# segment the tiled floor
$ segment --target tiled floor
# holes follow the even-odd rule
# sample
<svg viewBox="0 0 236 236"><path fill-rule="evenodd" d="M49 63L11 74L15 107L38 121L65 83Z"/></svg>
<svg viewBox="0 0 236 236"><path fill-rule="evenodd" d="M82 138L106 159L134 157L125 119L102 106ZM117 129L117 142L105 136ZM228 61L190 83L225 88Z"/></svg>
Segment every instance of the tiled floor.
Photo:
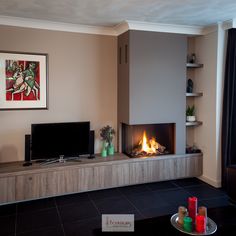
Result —
<svg viewBox="0 0 236 236"><path fill-rule="evenodd" d="M135 220L163 215L176 213L178 205L186 205L188 196L197 196L199 199L199 204L207 206L208 208L228 205L228 197L222 190L216 189L206 184L195 178L187 179L154 183L118 188L64 196L33 201L15 204L0 206L0 236L10 235L29 236L33 235L36 236L72 236L92 235L93 229L101 227L101 214L105 213L110 214L120 214L118 213L135 214Z"/></svg>

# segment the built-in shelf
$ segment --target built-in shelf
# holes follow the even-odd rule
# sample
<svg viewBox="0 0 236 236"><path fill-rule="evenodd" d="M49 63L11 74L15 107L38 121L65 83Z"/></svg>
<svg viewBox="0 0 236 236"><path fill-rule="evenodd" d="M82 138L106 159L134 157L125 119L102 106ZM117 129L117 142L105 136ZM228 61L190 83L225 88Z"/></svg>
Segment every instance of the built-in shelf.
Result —
<svg viewBox="0 0 236 236"><path fill-rule="evenodd" d="M202 122L200 121L196 121L194 122L186 122L186 126L197 126L202 125Z"/></svg>
<svg viewBox="0 0 236 236"><path fill-rule="evenodd" d="M195 63L187 63L186 66L188 68L199 68L203 67L203 64Z"/></svg>
<svg viewBox="0 0 236 236"><path fill-rule="evenodd" d="M0 163L0 205L3 204L29 200L45 198L62 195L89 191L103 189L161 181L184 178L197 177L202 175L202 164L203 158L201 153L189 154L166 155L153 157L131 158L121 153L118 153L112 156L102 157L96 154L94 159L81 158L81 162L75 162L57 163L45 166L35 163L31 166L27 167L23 166L23 162L7 163Z"/></svg>
<svg viewBox="0 0 236 236"><path fill-rule="evenodd" d="M197 93L186 93L186 97L199 97L203 96L203 93L199 92Z"/></svg>

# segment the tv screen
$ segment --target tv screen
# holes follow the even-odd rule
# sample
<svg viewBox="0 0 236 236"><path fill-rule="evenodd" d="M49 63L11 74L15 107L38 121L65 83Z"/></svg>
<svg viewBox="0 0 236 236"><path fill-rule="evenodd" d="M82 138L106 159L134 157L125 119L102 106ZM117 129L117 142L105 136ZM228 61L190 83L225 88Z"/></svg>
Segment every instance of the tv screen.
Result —
<svg viewBox="0 0 236 236"><path fill-rule="evenodd" d="M80 155L89 153L89 142L90 122L72 122L68 123L59 123L37 124L31 124L31 139L32 144L31 149L31 159L42 159L59 158L60 155L64 155L66 157L75 157Z"/></svg>

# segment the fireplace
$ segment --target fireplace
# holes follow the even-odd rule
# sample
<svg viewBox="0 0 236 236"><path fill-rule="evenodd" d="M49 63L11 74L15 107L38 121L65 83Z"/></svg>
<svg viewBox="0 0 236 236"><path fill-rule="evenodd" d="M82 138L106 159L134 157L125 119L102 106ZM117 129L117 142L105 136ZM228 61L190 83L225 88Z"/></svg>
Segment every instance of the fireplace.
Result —
<svg viewBox="0 0 236 236"><path fill-rule="evenodd" d="M130 157L143 157L163 155L170 154L175 154L175 123L161 124L152 124L132 125L128 125L122 122L122 152Z"/></svg>

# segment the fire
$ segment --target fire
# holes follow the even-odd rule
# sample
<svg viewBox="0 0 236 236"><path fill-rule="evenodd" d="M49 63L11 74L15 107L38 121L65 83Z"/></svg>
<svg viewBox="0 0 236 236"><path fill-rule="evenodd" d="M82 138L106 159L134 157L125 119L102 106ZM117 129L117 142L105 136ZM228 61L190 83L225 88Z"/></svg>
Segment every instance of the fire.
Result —
<svg viewBox="0 0 236 236"><path fill-rule="evenodd" d="M133 157L138 157L153 156L157 155L166 154L169 152L165 150L166 148L167 147L163 146L159 143L158 143L154 137L150 139L148 137L145 130L144 129L143 135L141 139L137 145L135 145L131 153L129 154Z"/></svg>
<svg viewBox="0 0 236 236"><path fill-rule="evenodd" d="M144 131L143 134L142 140L140 142L141 147L142 145L141 152L143 151L147 153L148 154L156 154L159 147L159 145L156 141L155 138L153 138L148 141L146 133L146 131Z"/></svg>

